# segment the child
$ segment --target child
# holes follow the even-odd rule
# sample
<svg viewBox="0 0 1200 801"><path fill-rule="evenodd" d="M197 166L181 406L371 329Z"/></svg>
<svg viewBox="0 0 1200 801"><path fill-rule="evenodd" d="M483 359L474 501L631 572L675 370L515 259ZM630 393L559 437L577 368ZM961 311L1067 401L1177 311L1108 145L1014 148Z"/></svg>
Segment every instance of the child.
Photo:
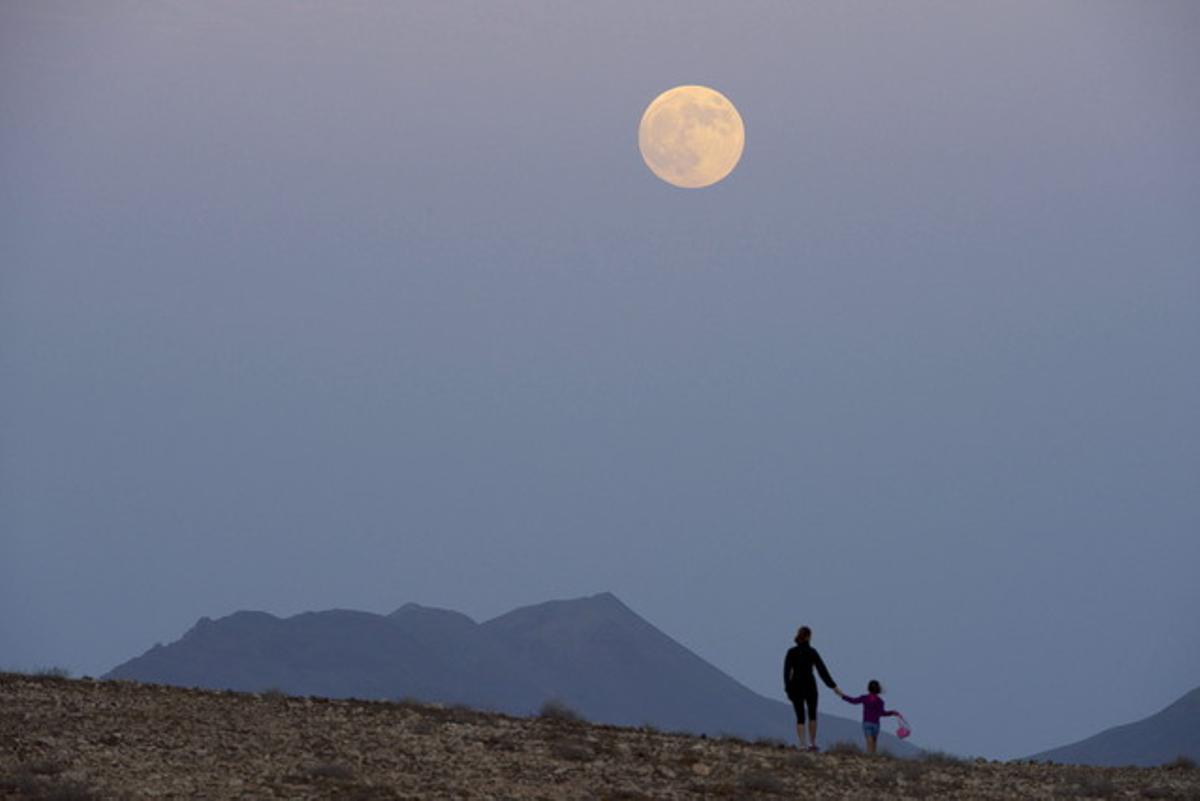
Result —
<svg viewBox="0 0 1200 801"><path fill-rule="evenodd" d="M876 752L877 740L880 730L880 719L884 716L899 716L899 711L885 709L884 702L880 696L882 692L880 683L873 679L868 682L868 694L852 698L844 694L840 695L847 703L863 705L863 729L866 741L867 754L872 754Z"/></svg>

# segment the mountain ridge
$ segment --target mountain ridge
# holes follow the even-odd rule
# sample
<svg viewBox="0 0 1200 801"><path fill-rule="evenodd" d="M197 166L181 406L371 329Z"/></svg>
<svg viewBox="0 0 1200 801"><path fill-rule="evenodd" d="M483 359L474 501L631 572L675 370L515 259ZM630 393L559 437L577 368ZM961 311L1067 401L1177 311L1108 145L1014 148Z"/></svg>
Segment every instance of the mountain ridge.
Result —
<svg viewBox="0 0 1200 801"><path fill-rule="evenodd" d="M1028 759L1049 762L1116 767L1129 765L1146 767L1165 764L1182 757L1200 762L1200 742L1194 734L1195 722L1200 715L1200 685L1157 712L1139 720L1109 728L1087 738L1033 755Z"/></svg>
<svg viewBox="0 0 1200 801"><path fill-rule="evenodd" d="M262 612L239 611L216 621L203 617L177 641L152 649L111 669L104 677L188 687L258 691L278 689L291 694L343 698L409 698L528 716L552 699L566 704L590 720L617 725L653 725L659 729L795 741L794 717L790 705L757 694L661 631L608 591L593 595L522 606L479 623L457 611L406 603L386 615L348 610L305 612L284 619ZM859 723L821 713L820 742L861 741ZM913 755L919 750L885 733L880 742L898 754Z"/></svg>

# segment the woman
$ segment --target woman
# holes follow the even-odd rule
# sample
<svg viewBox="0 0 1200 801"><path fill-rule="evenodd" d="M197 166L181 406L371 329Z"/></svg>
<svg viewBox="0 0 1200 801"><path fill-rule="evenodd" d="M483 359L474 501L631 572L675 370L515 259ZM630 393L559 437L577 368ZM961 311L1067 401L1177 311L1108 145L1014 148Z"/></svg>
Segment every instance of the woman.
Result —
<svg viewBox="0 0 1200 801"><path fill-rule="evenodd" d="M812 632L809 626L801 626L794 639L795 646L789 649L786 655L784 667L785 691L795 710L799 747L805 750L805 723L807 711L808 742L807 750L813 752L819 751L816 741L817 735L817 713L818 691L813 672L814 667L824 683L841 697L842 693L830 675L818 652L810 646Z"/></svg>

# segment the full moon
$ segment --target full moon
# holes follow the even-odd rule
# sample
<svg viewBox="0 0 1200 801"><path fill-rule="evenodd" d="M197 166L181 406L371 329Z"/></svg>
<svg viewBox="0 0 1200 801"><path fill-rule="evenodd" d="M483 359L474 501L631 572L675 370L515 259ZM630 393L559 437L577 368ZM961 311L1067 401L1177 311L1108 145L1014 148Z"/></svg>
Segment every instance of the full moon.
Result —
<svg viewBox="0 0 1200 801"><path fill-rule="evenodd" d="M670 184L685 188L702 188L718 182L727 176L739 162L744 146L744 127L742 119L734 105L721 93L705 86L685 85L667 90L654 99L645 110L638 129L639 149L646 164L655 175Z"/></svg>

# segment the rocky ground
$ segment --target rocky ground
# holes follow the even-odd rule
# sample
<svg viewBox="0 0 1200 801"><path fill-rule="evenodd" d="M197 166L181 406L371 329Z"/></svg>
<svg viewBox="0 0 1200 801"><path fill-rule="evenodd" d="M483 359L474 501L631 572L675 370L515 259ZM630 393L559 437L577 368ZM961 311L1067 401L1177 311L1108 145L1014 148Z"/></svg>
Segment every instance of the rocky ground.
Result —
<svg viewBox="0 0 1200 801"><path fill-rule="evenodd" d="M278 694L224 693L115 682L0 673L0 799L188 798L489 799L892 798L1133 798L1200 799L1200 770L1187 762L1156 769L1110 769L964 761L940 755L916 761L866 756L843 748L812 756L770 741L757 743L585 724L562 710L531 719L415 704L289 697Z"/></svg>

